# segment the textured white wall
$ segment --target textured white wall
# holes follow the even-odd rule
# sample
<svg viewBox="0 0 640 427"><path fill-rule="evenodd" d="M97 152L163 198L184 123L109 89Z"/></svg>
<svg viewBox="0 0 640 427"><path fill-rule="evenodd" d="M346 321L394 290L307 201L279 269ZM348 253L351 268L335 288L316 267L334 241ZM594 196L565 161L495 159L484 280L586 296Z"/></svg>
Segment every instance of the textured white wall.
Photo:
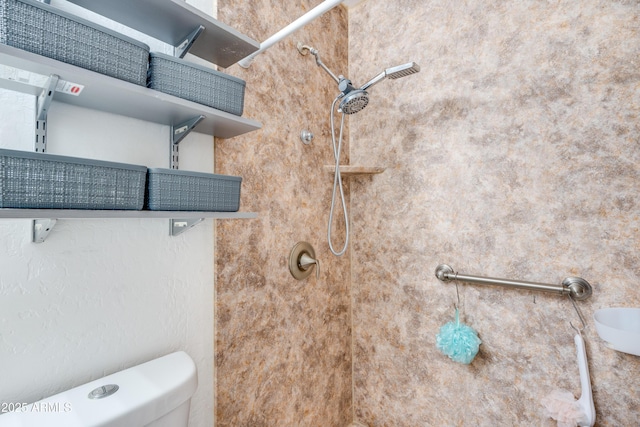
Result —
<svg viewBox="0 0 640 427"><path fill-rule="evenodd" d="M196 361L200 385L192 401L191 426L213 425L213 221L208 220L181 236L170 238L168 220L106 219L102 220L60 220L44 244L30 243L30 220L0 220L0 402L31 402L176 350L184 350ZM146 165L150 167L167 167L169 156L169 127L54 103L49 114L48 152L52 153ZM6 91L0 91L0 147L33 151L34 97ZM213 138L193 132L181 145L181 168L206 172L213 171ZM192 2L208 13L215 11L210 0ZM154 51L167 51L167 47L156 41L144 38ZM54 0L54 4L70 10L74 6Z"/></svg>

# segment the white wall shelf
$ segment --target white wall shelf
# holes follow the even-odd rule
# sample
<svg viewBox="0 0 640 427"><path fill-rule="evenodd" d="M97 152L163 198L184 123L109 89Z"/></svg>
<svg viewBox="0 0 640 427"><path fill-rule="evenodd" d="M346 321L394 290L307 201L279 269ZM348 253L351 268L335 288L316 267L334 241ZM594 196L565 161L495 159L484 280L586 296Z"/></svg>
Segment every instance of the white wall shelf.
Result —
<svg viewBox="0 0 640 427"><path fill-rule="evenodd" d="M55 226L58 219L116 219L120 218L159 219L170 219L170 235L176 236L190 229L207 218L218 219L256 219L258 214L250 212L231 212L185 211L103 210L42 209L16 209L2 208L0 212L0 219L32 219L32 243L43 243Z"/></svg>
<svg viewBox="0 0 640 427"><path fill-rule="evenodd" d="M223 138L229 138L260 129L262 125L254 120L244 118L134 84L5 45L0 45L0 64L10 67L1 75L11 75L11 69L15 69L14 78L0 78L0 87L38 96L43 89L29 82L45 76L58 75L62 80L85 86L78 96L59 92L55 92L53 100L69 104L167 125L182 123L201 115L205 117L198 125L197 132ZM35 77L27 73L36 73Z"/></svg>
<svg viewBox="0 0 640 427"><path fill-rule="evenodd" d="M137 210L83 210L61 209L11 209L5 208L0 210L0 219L81 219L134 218L146 218L150 219L157 218L176 218L193 219L202 218L225 219L250 219L257 218L257 213L249 212L215 212L193 211L159 211Z"/></svg>
<svg viewBox="0 0 640 427"><path fill-rule="evenodd" d="M73 3L132 28L171 45L176 46L183 42L190 33L200 25L204 27L204 31L195 41L189 52L206 60L226 68L258 50L260 45L257 41L253 40L188 4L183 0L111 0L107 1L93 0L69 0Z"/></svg>

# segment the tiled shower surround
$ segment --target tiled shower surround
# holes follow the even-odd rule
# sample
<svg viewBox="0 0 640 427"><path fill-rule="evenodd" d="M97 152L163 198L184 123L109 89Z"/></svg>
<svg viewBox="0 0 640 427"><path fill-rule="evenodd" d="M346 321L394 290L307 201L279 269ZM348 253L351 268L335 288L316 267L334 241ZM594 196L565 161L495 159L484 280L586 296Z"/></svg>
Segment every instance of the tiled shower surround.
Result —
<svg viewBox="0 0 640 427"><path fill-rule="evenodd" d="M471 1L367 0L347 11L340 6L259 56L247 71L236 66L227 71L247 81L246 116L263 122L261 131L216 143L216 172L243 176L242 211L257 211L259 220L217 221L216 293L216 426L346 426L354 418L367 426L556 426L543 412L541 399L554 389L568 389L579 398L580 386L571 322L580 322L567 297L479 285L459 285L462 320L477 330L483 343L472 365L458 365L436 350L435 337L441 325L454 319L455 284L438 282L433 273L438 264L447 263L463 273L554 283L568 276L581 276L595 287L592 299L578 303L588 321L585 336L599 426L633 426L640 421L640 358L608 349L596 334L592 314L601 307L640 307L640 198L640 4L636 1ZM329 253L325 238L332 177L322 167L332 162L327 109L336 93L335 85L310 58L299 55L294 45L299 41L318 48L327 66L361 84L387 67L411 61L421 64L421 73L372 87L368 108L349 118L349 152L344 164L387 167L381 175L348 178L352 234L350 253L339 259ZM219 0L219 20L261 41L320 3L306 0L282 2ZM313 243L322 264L320 280L295 281L287 272L288 252L299 239ZM316 134L311 146L304 146L297 136L305 128Z"/></svg>

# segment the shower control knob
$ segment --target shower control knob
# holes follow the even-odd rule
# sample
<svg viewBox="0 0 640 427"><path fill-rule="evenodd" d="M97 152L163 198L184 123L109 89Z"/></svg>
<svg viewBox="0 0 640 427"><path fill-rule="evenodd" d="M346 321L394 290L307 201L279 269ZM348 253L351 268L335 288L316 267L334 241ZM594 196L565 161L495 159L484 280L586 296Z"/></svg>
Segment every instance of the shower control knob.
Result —
<svg viewBox="0 0 640 427"><path fill-rule="evenodd" d="M316 275L316 279L319 279L319 274L320 264L316 257L314 249L310 243L301 241L295 244L290 253L289 258L289 266L290 272L295 279L300 280L306 279L311 273L313 269L310 267L315 267Z"/></svg>

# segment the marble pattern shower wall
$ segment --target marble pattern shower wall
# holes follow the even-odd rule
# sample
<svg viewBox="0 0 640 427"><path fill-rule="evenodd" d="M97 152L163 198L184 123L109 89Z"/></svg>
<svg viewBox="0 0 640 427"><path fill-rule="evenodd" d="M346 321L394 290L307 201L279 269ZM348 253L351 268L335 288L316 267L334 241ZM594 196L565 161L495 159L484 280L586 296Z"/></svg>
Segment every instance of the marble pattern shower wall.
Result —
<svg viewBox="0 0 640 427"><path fill-rule="evenodd" d="M444 262L465 273L555 283L575 274L594 284L594 297L580 305L588 321L586 339L599 426L637 425L640 418L640 358L608 349L596 334L592 316L596 309L612 306L640 307L640 195L640 9L637 1L477 1L367 0L349 11L350 77L360 82L389 66L415 59L423 68L419 74L396 81L386 81L372 89L369 107L351 118L351 164L388 167L382 175L351 180L354 349L354 403L357 419L371 426L476 425L556 426L542 414L541 398L557 387L581 395L571 322L579 321L569 301L558 296L485 286L460 285L462 319L479 331L482 350L470 366L456 364L437 351L434 340L440 326L454 318L455 285L440 283L434 276L435 266Z"/></svg>
<svg viewBox="0 0 640 427"><path fill-rule="evenodd" d="M329 107L337 91L336 85L315 63L311 56L301 56L295 47L298 41L318 47L326 64L339 73L347 73L347 12L339 6L261 54L247 70L236 65L226 71L247 81L244 116L260 121L264 128L248 135L215 142L216 172L243 176L241 210L258 213L259 219L216 222L216 426L345 426L352 420L351 391L351 331L349 289L349 257L337 258L330 254L326 241L326 224L329 208L332 177L322 166L332 163L329 133ZM261 42L317 5L319 1L252 1L218 0L218 19ZM288 255L295 243L303 240L313 244L322 267L319 281L313 275L303 281L296 281L288 272ZM316 134L313 142L307 147L298 136L304 128Z"/></svg>

